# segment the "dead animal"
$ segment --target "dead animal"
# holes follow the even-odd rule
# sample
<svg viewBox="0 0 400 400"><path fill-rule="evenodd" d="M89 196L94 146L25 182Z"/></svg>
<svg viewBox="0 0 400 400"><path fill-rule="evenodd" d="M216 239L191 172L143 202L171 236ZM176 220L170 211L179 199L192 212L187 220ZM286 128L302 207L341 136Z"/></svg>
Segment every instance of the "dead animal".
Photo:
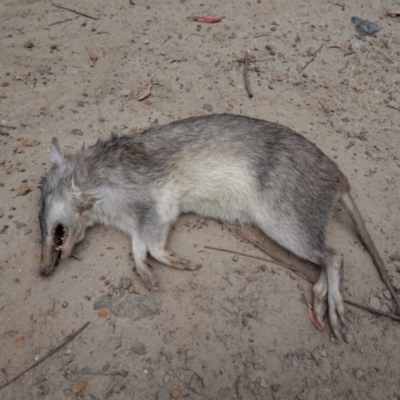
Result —
<svg viewBox="0 0 400 400"><path fill-rule="evenodd" d="M343 270L343 255L325 243L325 229L337 201L341 202L349 214L396 302L400 305L398 296L391 284L383 262L368 233L362 218L349 192L350 187L347 179L335 164L313 144L287 127L262 120L232 115L211 115L187 119L162 126L152 127L141 134L121 136L113 135L107 140L98 140L96 144L73 155L66 153L55 137L52 141L49 159L55 164L42 183L40 218L42 245L40 273L48 276L59 260L68 258L74 245L83 239L87 228L96 224L118 229L131 237L133 255L137 271L145 283L151 287L156 286L156 280L148 264L148 253L157 261L177 269L196 270L200 265L180 258L167 251L166 244L169 230L181 213L193 212L201 216L256 225L269 237L298 256L321 266L320 278L314 286L314 310L322 327L327 298L330 322L336 336L340 337L340 321L344 322L345 313L341 289Z"/></svg>

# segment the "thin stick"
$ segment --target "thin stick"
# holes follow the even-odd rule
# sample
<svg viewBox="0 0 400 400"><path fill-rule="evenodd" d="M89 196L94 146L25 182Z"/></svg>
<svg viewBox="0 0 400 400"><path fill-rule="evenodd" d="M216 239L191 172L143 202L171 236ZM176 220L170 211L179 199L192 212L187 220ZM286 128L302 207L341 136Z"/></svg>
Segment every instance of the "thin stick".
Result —
<svg viewBox="0 0 400 400"><path fill-rule="evenodd" d="M266 259L261 257L248 254L230 250L221 248L217 248L210 246L204 246L204 248L224 252L230 253L246 257L257 259L261 261L269 262L274 264L279 265L290 270L294 272L301 277L311 283L315 283L316 282L312 278L300 271L296 268L290 265L279 262L272 260Z"/></svg>
<svg viewBox="0 0 400 400"><path fill-rule="evenodd" d="M329 110L327 110L327 109L321 101L319 101L320 104L326 113L329 114Z"/></svg>
<svg viewBox="0 0 400 400"><path fill-rule="evenodd" d="M71 21L74 19L72 18L68 19L67 19L59 21L49 24L49 26L54 26L52 25L60 24L66 22Z"/></svg>
<svg viewBox="0 0 400 400"><path fill-rule="evenodd" d="M290 265L284 263L266 259L261 257L255 256L226 249L212 247L210 246L205 246L205 248L219 251L231 253L239 255L246 257L257 259L263 261L268 262L279 265L290 270L294 272L299 276L306 280L311 284L315 284L315 280L304 273L300 271L296 268ZM390 313L384 312L366 305L358 303L344 297L344 302L345 302L356 307L370 312L374 314L388 317L396 321L400 321L400 316ZM264 252L262 246L256 246ZM237 232L242 234L245 237L238 229Z"/></svg>
<svg viewBox="0 0 400 400"><path fill-rule="evenodd" d="M309 61L307 63L299 72L300 73L304 71L309 65L310 64L315 60L316 56L321 49L322 49L323 45L323 43L315 53L312 59Z"/></svg>
<svg viewBox="0 0 400 400"><path fill-rule="evenodd" d="M364 310L371 312L371 313L379 315L388 317L396 321L400 321L400 316L390 313L384 312L374 308L358 303L348 299L344 299L345 302L349 304Z"/></svg>
<svg viewBox="0 0 400 400"><path fill-rule="evenodd" d="M268 252L265 248L252 239L239 229L232 225L224 221L221 221L223 225L227 226L230 229L235 231L246 239L262 251L269 256L274 260L278 262L282 262L282 260Z"/></svg>
<svg viewBox="0 0 400 400"><path fill-rule="evenodd" d="M259 33L261 34L257 34L253 36L255 38L267 36L270 36L270 33Z"/></svg>
<svg viewBox="0 0 400 400"><path fill-rule="evenodd" d="M244 75L245 87L249 98L252 98L253 96L248 79L248 54L246 50L245 54L244 63Z"/></svg>
<svg viewBox="0 0 400 400"><path fill-rule="evenodd" d="M396 107L389 105L386 106L392 109L396 110L400 112L400 109Z"/></svg>
<svg viewBox="0 0 400 400"><path fill-rule="evenodd" d="M121 376L126 377L128 373L127 371L119 372L109 372L111 373L103 372L86 372L77 370L69 372L72 374L85 375L93 375L112 376Z"/></svg>
<svg viewBox="0 0 400 400"><path fill-rule="evenodd" d="M77 14L94 20L98 20L98 18L94 17L91 16L80 12L73 9L68 8L63 6L52 3L51 4L52 6L69 11Z"/></svg>
<svg viewBox="0 0 400 400"><path fill-rule="evenodd" d="M12 129L16 129L17 128L13 126L3 125L5 124L0 124L0 128L1 127Z"/></svg>
<svg viewBox="0 0 400 400"><path fill-rule="evenodd" d="M271 61L272 58L268 58L270 59L266 59L252 60L248 60L248 63L254 63L258 62ZM244 63L245 61L244 59L241 59L237 60L233 60L233 62Z"/></svg>
<svg viewBox="0 0 400 400"><path fill-rule="evenodd" d="M349 63L348 59L344 67L338 70L338 72L340 72L347 68L347 67Z"/></svg>
<svg viewBox="0 0 400 400"><path fill-rule="evenodd" d="M44 361L63 347L80 333L88 326L90 322L88 321L79 329L74 333L70 334L61 344L54 349L49 351L43 358L37 361L29 367L27 368L19 374L6 383L1 386L0 385L0 390L4 388L10 384L15 381L35 367Z"/></svg>
<svg viewBox="0 0 400 400"><path fill-rule="evenodd" d="M121 379L118 379L113 383L111 385L107 390L104 397L106 399L110 396L113 391L113 390L117 384L119 384L123 378L119 378Z"/></svg>

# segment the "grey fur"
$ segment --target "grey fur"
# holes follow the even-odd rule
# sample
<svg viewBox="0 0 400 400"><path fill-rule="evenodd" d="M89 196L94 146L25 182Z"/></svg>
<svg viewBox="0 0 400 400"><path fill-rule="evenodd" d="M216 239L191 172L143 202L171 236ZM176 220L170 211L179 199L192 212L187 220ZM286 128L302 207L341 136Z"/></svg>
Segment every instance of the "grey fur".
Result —
<svg viewBox="0 0 400 400"><path fill-rule="evenodd" d="M67 259L74 244L83 239L86 229L94 224L101 224L121 230L132 237L132 250L138 273L147 284L154 286L156 282L147 262L148 251L158 261L179 269L196 269L200 266L168 253L165 248L169 229L181 213L194 212L203 216L256 225L268 236L298 256L322 266L320 278L314 286L314 308L321 325L328 297L330 322L336 335L340 335L339 318L344 321L344 308L340 287L343 259L342 255L325 244L325 228L337 201L341 199L350 213L355 215L348 181L334 162L327 157L313 144L287 127L262 120L232 115L212 115L183 120L164 126L150 128L142 134L111 137L73 155L67 154L54 137L49 155L55 166L43 181L40 214L42 237L41 275L49 275L60 256Z"/></svg>

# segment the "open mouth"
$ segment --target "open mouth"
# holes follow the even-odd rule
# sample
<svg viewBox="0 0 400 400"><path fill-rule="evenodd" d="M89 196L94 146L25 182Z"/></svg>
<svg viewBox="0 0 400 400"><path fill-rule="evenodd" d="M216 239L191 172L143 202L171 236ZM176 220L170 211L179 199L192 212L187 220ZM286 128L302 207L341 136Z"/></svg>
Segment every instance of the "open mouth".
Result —
<svg viewBox="0 0 400 400"><path fill-rule="evenodd" d="M62 255L62 248L64 241L66 237L66 229L62 224L58 224L55 229L54 231L53 238L53 248L56 253L57 251L57 258L56 262L57 264Z"/></svg>

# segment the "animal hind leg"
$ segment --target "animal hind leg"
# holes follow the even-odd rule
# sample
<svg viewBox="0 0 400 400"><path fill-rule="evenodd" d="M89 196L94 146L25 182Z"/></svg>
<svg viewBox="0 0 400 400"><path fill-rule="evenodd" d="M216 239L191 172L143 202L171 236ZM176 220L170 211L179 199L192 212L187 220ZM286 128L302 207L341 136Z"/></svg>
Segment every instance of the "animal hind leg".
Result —
<svg viewBox="0 0 400 400"><path fill-rule="evenodd" d="M324 245L322 251L318 251L309 257L310 260L320 265L322 269L320 278L314 285L313 289L314 295L314 310L319 322L323 327L323 316L325 312L325 298L327 292L329 317L330 323L336 337L340 338L340 321L344 324L344 318L345 312L343 299L341 291L341 287L343 276L343 255L335 250L328 246Z"/></svg>

